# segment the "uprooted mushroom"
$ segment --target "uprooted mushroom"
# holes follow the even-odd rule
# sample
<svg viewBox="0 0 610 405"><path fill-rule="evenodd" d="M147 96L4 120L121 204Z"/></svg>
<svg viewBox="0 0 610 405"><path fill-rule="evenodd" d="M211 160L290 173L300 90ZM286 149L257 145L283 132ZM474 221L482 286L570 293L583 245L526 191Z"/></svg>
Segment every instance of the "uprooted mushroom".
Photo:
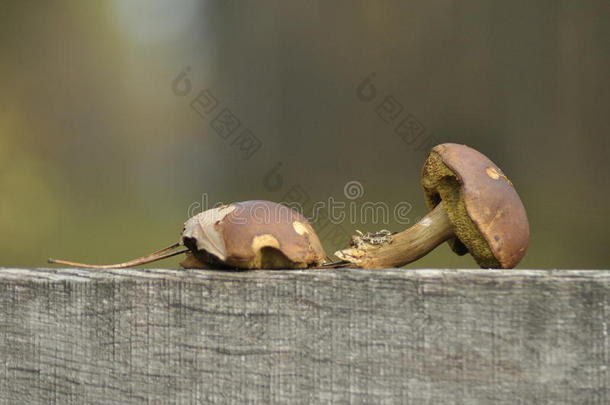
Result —
<svg viewBox="0 0 610 405"><path fill-rule="evenodd" d="M102 269L131 267L141 265L185 253L186 257L180 264L186 268L231 268L244 269L265 268L269 269L280 268L288 269L313 267L322 264L326 256L318 237L306 218L297 212L283 205L269 201L255 200L229 204L204 211L188 220L184 225L182 234L179 242L148 255L127 262L109 265L94 265L61 260L49 259L50 263L87 268Z"/></svg>
<svg viewBox="0 0 610 405"><path fill-rule="evenodd" d="M464 145L446 143L438 145L431 150L422 170L422 183L426 201L431 211L413 226L399 233L385 234L374 243L359 235L352 237L352 246L334 253L344 262L335 263L336 266L354 266L366 268L400 267L421 258L446 240L456 254L462 255L469 252L482 268L514 268L525 255L529 240L529 224L524 207L512 183L492 161L479 152Z"/></svg>

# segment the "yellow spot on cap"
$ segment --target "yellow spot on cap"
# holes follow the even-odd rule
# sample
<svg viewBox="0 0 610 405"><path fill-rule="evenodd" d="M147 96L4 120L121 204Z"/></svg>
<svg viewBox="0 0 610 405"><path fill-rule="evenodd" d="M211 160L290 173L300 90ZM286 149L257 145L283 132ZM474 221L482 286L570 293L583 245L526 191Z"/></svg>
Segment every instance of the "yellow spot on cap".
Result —
<svg viewBox="0 0 610 405"><path fill-rule="evenodd" d="M492 167L488 167L486 170L488 176L495 180L499 179L500 177L500 175L496 169Z"/></svg>
<svg viewBox="0 0 610 405"><path fill-rule="evenodd" d="M309 232L309 231L306 226L302 223L298 221L294 221L292 224L293 227L296 233L297 233L300 235L304 235L304 234Z"/></svg>
<svg viewBox="0 0 610 405"><path fill-rule="evenodd" d="M495 180L499 180L497 179L502 178L505 180L512 186L512 182L507 178L508 177L501 172L500 172L496 169L492 167L488 167L487 169L486 167L486 172L489 177Z"/></svg>
<svg viewBox="0 0 610 405"><path fill-rule="evenodd" d="M264 247L280 248L280 245L277 239L273 236L269 234L262 234L264 235L259 235L253 238L251 246L255 252Z"/></svg>

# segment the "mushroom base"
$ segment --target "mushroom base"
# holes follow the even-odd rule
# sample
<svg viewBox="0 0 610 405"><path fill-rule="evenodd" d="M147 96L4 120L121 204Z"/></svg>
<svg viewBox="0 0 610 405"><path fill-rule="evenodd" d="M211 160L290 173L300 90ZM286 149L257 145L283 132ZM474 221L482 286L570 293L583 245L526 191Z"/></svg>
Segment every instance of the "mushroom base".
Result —
<svg viewBox="0 0 610 405"><path fill-rule="evenodd" d="M440 244L454 236L453 226L443 207L441 202L436 208L414 225L405 231L385 237L383 242L374 244L360 238L352 238L353 247L335 252L335 255L341 259L361 268L377 268L400 267L424 256Z"/></svg>

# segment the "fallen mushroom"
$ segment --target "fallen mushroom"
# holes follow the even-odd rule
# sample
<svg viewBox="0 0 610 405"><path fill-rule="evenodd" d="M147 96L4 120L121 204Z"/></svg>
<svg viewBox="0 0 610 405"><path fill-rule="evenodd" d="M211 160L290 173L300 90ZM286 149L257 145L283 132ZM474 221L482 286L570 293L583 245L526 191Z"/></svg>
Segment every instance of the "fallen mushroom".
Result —
<svg viewBox="0 0 610 405"><path fill-rule="evenodd" d="M357 235L352 238L351 247L334 253L346 263L365 268L400 267L421 258L446 240L456 254L461 255L469 252L482 268L514 268L525 255L529 240L529 225L526 213L521 201L511 182L493 162L481 153L464 145L446 143L438 145L431 150L422 170L422 184L427 204L431 211L413 226L399 233L385 235L375 243L370 243L371 235Z"/></svg>
<svg viewBox="0 0 610 405"><path fill-rule="evenodd" d="M110 265L93 265L61 260L48 259L50 263L96 269L123 268L146 264L180 254L186 253L186 258L180 264L185 268L233 268L244 269L267 268L305 268L321 265L326 256L318 237L306 218L295 211L283 205L268 201L256 200L235 203L204 211L188 220L184 225L180 242L153 253L127 262ZM170 252L183 246L187 248L176 252Z"/></svg>

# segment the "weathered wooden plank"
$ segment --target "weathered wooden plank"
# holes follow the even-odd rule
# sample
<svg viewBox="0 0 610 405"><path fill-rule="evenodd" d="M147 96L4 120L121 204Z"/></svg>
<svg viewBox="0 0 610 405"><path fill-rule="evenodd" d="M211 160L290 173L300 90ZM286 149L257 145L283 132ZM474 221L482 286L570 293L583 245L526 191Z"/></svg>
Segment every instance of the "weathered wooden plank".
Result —
<svg viewBox="0 0 610 405"><path fill-rule="evenodd" d="M470 270L404 270L262 271L237 272L156 270L0 269L0 355L1 361L0 402L5 403L259 403L502 403L609 404L609 356L610 271Z"/></svg>

